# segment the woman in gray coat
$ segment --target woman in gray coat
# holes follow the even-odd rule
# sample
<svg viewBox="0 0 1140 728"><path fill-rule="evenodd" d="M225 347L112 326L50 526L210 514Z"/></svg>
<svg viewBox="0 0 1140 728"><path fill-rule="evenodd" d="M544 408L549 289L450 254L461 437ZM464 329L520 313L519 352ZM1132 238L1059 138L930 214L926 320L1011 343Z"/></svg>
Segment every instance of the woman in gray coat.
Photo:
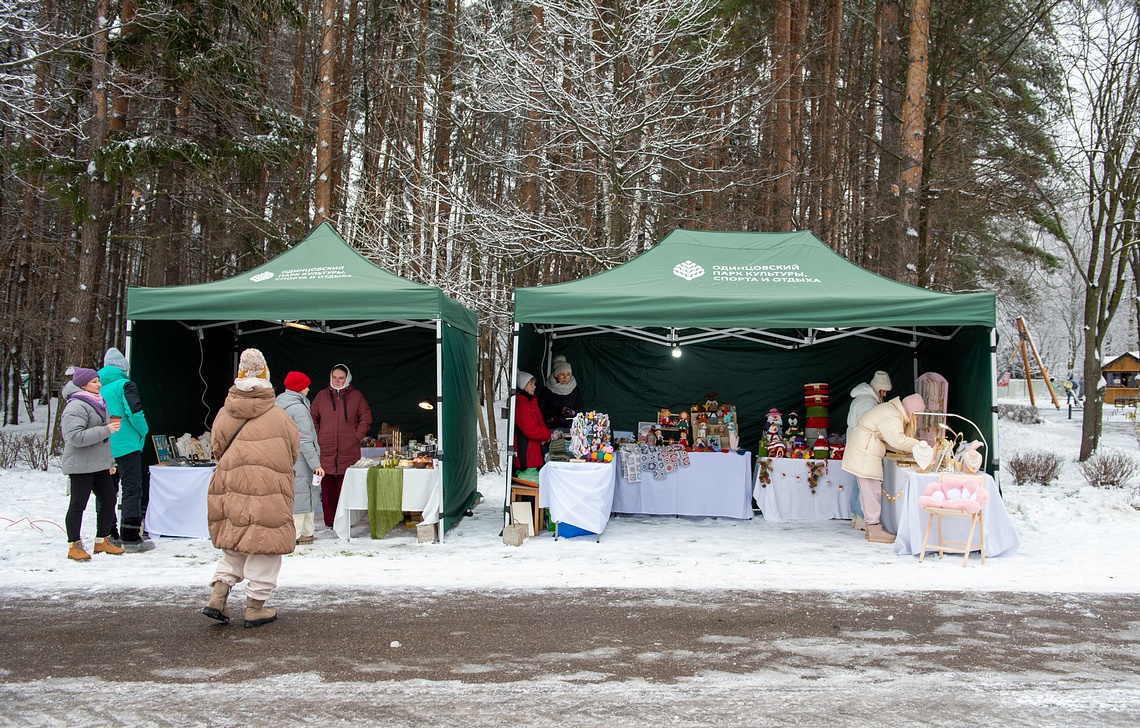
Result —
<svg viewBox="0 0 1140 728"><path fill-rule="evenodd" d="M294 466L295 476L294 518L297 532L296 544L311 544L314 539L314 519L315 507L319 500L318 490L313 484L314 476L323 477L324 471L320 464L320 454L314 425L310 411L310 404L307 398L311 379L302 373L291 370L284 379L285 389L276 399L276 405L290 415L297 427L300 435L300 454Z"/></svg>
<svg viewBox="0 0 1140 728"><path fill-rule="evenodd" d="M115 525L116 488L111 477L115 470L109 439L120 427L119 417L109 418L105 404L100 395L101 383L94 369L75 367L71 379L61 392L66 404L61 415L60 425L64 446L60 469L70 478L70 500L65 522L69 545L68 558L78 561L89 561L92 557L85 549L80 536L83 515L92 493L96 496L97 525L94 552L121 555L125 551L109 538Z"/></svg>

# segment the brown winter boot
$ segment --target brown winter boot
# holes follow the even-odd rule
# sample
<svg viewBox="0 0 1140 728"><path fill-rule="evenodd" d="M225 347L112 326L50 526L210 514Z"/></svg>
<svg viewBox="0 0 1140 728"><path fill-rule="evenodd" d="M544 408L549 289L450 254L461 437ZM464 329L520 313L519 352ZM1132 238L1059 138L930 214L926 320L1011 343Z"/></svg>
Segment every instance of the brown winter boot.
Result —
<svg viewBox="0 0 1140 728"><path fill-rule="evenodd" d="M124 549L116 544L108 537L96 537L93 553L106 553L112 555L123 555Z"/></svg>
<svg viewBox="0 0 1140 728"><path fill-rule="evenodd" d="M249 628L258 627L273 622L277 620L277 611L273 608L265 608L265 600L257 600L247 597L244 627Z"/></svg>
<svg viewBox="0 0 1140 728"><path fill-rule="evenodd" d="M91 555L85 550L82 540L69 543L68 558L77 561L91 561Z"/></svg>
<svg viewBox="0 0 1140 728"><path fill-rule="evenodd" d="M875 543L893 543L895 540L895 534L885 530L879 523L874 524L866 523L865 536L867 541Z"/></svg>
<svg viewBox="0 0 1140 728"><path fill-rule="evenodd" d="M212 582L213 592L206 606L201 611L202 614L225 624L229 623L229 617L226 611L226 603L230 590L230 585L220 580Z"/></svg>

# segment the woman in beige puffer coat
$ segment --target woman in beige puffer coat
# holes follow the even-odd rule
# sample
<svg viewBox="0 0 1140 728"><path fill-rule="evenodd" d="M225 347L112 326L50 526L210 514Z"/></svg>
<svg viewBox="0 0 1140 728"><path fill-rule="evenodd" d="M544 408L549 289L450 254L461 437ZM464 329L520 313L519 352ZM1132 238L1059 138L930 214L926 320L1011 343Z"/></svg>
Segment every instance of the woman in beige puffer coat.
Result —
<svg viewBox="0 0 1140 728"><path fill-rule="evenodd" d="M910 453L919 442L914 436L913 414L923 410L924 403L920 395L913 394L903 398L895 398L873 407L865 413L851 431L844 453L842 469L856 476L866 524L865 538L870 542L893 543L894 535L880 526L883 469L882 460L888 449Z"/></svg>
<svg viewBox="0 0 1140 728"><path fill-rule="evenodd" d="M212 426L211 447L218 464L208 490L208 524L212 542L224 552L211 583L214 593L202 613L225 624L229 619L224 606L231 587L243 579L247 579L245 627L255 627L277 619L276 611L263 605L276 584L283 554L294 552L296 535L293 516L294 464L300 452L299 433L291 417L275 405L275 395L264 358L257 349L248 349L241 354L238 376Z"/></svg>

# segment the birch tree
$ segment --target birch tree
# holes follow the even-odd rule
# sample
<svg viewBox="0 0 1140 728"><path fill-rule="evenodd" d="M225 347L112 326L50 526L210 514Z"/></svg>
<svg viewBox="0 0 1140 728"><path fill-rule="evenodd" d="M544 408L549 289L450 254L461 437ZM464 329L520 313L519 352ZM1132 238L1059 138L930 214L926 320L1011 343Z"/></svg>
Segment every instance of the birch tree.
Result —
<svg viewBox="0 0 1140 728"><path fill-rule="evenodd" d="M1083 295L1083 375L1086 393L1079 460L1084 461L1096 451L1101 435L1104 389L1101 368L1106 337L1118 309L1133 284L1129 277L1129 259L1137 245L1137 208L1140 201L1140 19L1135 5L1114 0L1076 0L1066 7L1065 22L1071 38L1065 48L1070 74L1071 109L1063 143L1068 145L1073 192L1079 199L1079 224L1068 226L1064 209L1055 210L1055 230L1074 262Z"/></svg>
<svg viewBox="0 0 1140 728"><path fill-rule="evenodd" d="M703 166L711 147L725 145L738 119L734 102L743 94L763 96L765 90L748 80L737 86L721 83L726 73L737 75L727 42L728 26L714 14L714 2L674 0L596 2L539 0L522 28L514 4L483 3L472 16L469 67L470 100L479 112L500 118L507 127L521 126L541 133L522 133L524 143L472 150L478 162L518 172L523 180L512 199L495 200L470 211L482 234L494 237L501 255L523 260L534 256L536 240L549 251L589 257L603 264L624 260L657 242L656 218L668 200L726 186L734 171L733 162L715 170ZM596 214L596 223L584 230L580 221Z"/></svg>

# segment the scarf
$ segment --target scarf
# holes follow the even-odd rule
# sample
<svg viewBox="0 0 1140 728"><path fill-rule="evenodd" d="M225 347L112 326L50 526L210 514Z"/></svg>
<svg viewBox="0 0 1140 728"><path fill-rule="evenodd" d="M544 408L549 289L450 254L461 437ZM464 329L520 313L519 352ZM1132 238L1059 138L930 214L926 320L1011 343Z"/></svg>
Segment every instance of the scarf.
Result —
<svg viewBox="0 0 1140 728"><path fill-rule="evenodd" d="M100 396L83 390L68 395L68 401L75 399L82 400L91 406L101 418L104 424L108 423L108 414L105 402Z"/></svg>
<svg viewBox="0 0 1140 728"><path fill-rule="evenodd" d="M272 389L272 385L268 380L254 377L248 377L235 379L234 385L239 391L250 392L258 388L267 388Z"/></svg>
<svg viewBox="0 0 1140 728"><path fill-rule="evenodd" d="M546 387L557 395L568 395L574 390L577 384L576 380L572 374L567 384L560 384L554 375L550 375L546 381Z"/></svg>

